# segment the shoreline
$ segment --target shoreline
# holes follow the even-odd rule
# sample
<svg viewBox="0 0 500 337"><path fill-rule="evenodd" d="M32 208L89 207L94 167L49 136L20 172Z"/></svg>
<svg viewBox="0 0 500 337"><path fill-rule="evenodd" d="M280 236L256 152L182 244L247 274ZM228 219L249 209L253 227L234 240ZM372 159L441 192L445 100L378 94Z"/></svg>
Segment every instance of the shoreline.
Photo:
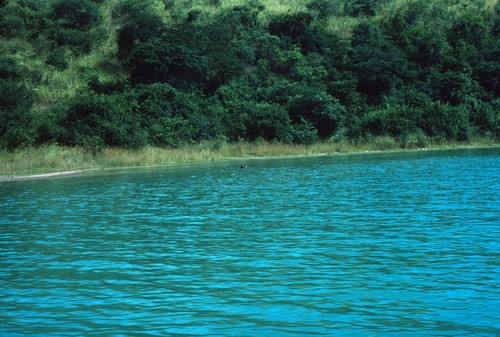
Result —
<svg viewBox="0 0 500 337"><path fill-rule="evenodd" d="M88 170L73 170L69 171L55 172L39 174L23 175L0 176L0 182L7 181L18 181L29 180L44 179L56 177L60 177L80 174Z"/></svg>
<svg viewBox="0 0 500 337"><path fill-rule="evenodd" d="M79 175L91 171L99 171L129 169L155 167L166 167L180 164L184 164L208 162L257 160L260 159L278 159L329 156L359 155L384 153L437 151L448 150L483 149L500 148L500 144L448 144L439 146L431 146L423 148L414 148L410 149L400 148L378 149L349 149L346 151L332 151L328 152L322 151L307 151L304 153L270 153L251 154L241 153L237 155L213 157L200 157L186 158L180 161L155 162L147 163L143 165L97 165L87 166L83 165L79 168L62 170L44 173L32 173L0 175L0 182L9 182L33 180L46 179ZM113 162L109 158L108 162Z"/></svg>

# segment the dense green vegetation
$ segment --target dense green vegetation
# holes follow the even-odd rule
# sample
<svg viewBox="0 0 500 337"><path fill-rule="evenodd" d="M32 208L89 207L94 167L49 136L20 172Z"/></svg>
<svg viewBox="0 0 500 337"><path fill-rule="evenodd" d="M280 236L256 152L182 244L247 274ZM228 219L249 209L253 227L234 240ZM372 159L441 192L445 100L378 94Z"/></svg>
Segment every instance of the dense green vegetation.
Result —
<svg viewBox="0 0 500 337"><path fill-rule="evenodd" d="M309 144L318 140L349 141L368 141L377 137L396 139L404 147L420 147L432 140L466 141L477 136L500 140L500 17L498 0L189 0L0 0L0 148L9 149L46 144L80 146L95 152L107 147L141 148L145 146L174 147L210 140L215 144L240 141L275 141L283 143Z"/></svg>

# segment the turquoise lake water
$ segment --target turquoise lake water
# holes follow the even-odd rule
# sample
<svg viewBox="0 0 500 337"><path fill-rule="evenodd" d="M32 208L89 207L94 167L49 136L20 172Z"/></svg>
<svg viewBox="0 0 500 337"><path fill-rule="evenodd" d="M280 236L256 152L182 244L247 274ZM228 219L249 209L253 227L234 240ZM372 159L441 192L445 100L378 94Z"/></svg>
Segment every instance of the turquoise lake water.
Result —
<svg viewBox="0 0 500 337"><path fill-rule="evenodd" d="M47 180L0 183L0 336L445 336L500 336L500 148L487 149L330 156L312 158L249 160L247 169L239 169L239 162L219 162L150 169L102 172Z"/></svg>

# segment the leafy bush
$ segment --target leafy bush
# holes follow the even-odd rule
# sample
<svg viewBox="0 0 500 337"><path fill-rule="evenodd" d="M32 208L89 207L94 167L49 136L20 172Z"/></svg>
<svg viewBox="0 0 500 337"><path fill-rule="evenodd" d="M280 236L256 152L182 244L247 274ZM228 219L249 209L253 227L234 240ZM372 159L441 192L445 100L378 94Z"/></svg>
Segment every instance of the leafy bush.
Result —
<svg viewBox="0 0 500 337"><path fill-rule="evenodd" d="M12 111L17 109L25 111L29 110L34 101L33 95L32 91L23 84L21 84L10 79L2 79L0 82L0 107L7 111Z"/></svg>
<svg viewBox="0 0 500 337"><path fill-rule="evenodd" d="M313 22L313 18L311 14L306 12L297 12L299 13L287 14L280 14L275 16L271 18L268 28L269 33L277 36L290 38L293 41L298 41L302 37L306 35L309 25Z"/></svg>
<svg viewBox="0 0 500 337"><path fill-rule="evenodd" d="M198 138L197 130L192 124L201 113L199 113L200 105L198 98L194 95L182 92L167 84L157 83L138 87L135 93L138 101L140 114L143 127L148 132L148 143L157 146L178 146L192 142Z"/></svg>
<svg viewBox="0 0 500 337"><path fill-rule="evenodd" d="M5 148L11 150L30 145L33 143L35 135L35 131L32 124L32 119L30 115L20 110L13 110L9 111L0 108L0 148Z"/></svg>
<svg viewBox="0 0 500 337"><path fill-rule="evenodd" d="M61 121L61 125L66 131L66 135L59 142L69 145L100 146L100 144L108 146L120 146L130 148L140 148L146 144L147 135L141 127L140 115L136 111L137 106L134 97L124 94L105 95L88 93L82 96L78 96L66 109L66 117Z"/></svg>
<svg viewBox="0 0 500 337"><path fill-rule="evenodd" d="M325 139L331 136L338 128L342 126L346 113L345 107L340 104L339 101L328 94L324 92L315 92L314 91L305 92L303 97L292 99L289 106L288 110L291 117L294 122L305 120L311 123L316 129L320 138Z"/></svg>
<svg viewBox="0 0 500 337"><path fill-rule="evenodd" d="M19 77L20 76L20 72L21 70L16 61L13 57L5 56L1 55L3 56L0 56L0 79L15 79Z"/></svg>
<svg viewBox="0 0 500 337"><path fill-rule="evenodd" d="M209 97L211 98L204 99L199 102L199 109L191 113L189 118L192 125L196 131L196 136L193 140L197 141L219 139L223 139L227 140L226 135L226 127L223 122L227 111L219 100L215 96Z"/></svg>
<svg viewBox="0 0 500 337"><path fill-rule="evenodd" d="M413 107L402 105L396 105L394 106L389 106L371 111L365 116L363 121L365 132L375 135L398 137L417 132L419 130L417 126L421 119L422 113L421 109L417 107Z"/></svg>
<svg viewBox="0 0 500 337"><path fill-rule="evenodd" d="M195 131L193 127L187 119L176 116L174 117L162 117L156 120L156 123L152 124L148 130L149 144L162 147L166 146L175 147L191 143Z"/></svg>
<svg viewBox="0 0 500 337"><path fill-rule="evenodd" d="M475 129L479 135L492 137L500 140L500 98L496 98L490 102L486 102L478 100L473 100L469 102L466 106L469 111L469 116L470 122Z"/></svg>
<svg viewBox="0 0 500 337"><path fill-rule="evenodd" d="M144 83L167 82L181 88L189 89L191 87L198 87L207 80L210 71L209 64L207 57L203 54L201 49L196 47L194 38L186 36L193 32L171 31L168 37L164 39L158 39L154 38L138 45L133 49L128 65L131 71L132 80L136 83Z"/></svg>
<svg viewBox="0 0 500 337"><path fill-rule="evenodd" d="M135 92L138 96L138 101L140 104L140 111L144 118L158 118L166 116L171 116L188 117L199 108L198 96L181 91L168 84L160 83L156 83L154 84L146 85L137 87Z"/></svg>
<svg viewBox="0 0 500 337"><path fill-rule="evenodd" d="M97 37L96 35L76 29L64 28L56 28L48 31L49 35L58 47L68 47L77 54L84 54L90 52L95 41Z"/></svg>
<svg viewBox="0 0 500 337"><path fill-rule="evenodd" d="M67 68L68 67L69 57L69 50L63 47L59 47L52 50L47 53L47 56L46 63L53 66L58 69L62 70Z"/></svg>
<svg viewBox="0 0 500 337"><path fill-rule="evenodd" d="M486 60L479 63L474 67L473 72L474 78L476 78L479 84L493 96L496 97L500 97L500 63L496 60ZM497 54L497 58L500 54L500 50Z"/></svg>
<svg viewBox="0 0 500 337"><path fill-rule="evenodd" d="M355 28L353 39L354 51L352 67L358 79L358 85L357 90L366 96L373 103L381 103L382 95L390 94L395 88L402 84L409 72L404 54L385 37L376 26L372 24L362 23Z"/></svg>
<svg viewBox="0 0 500 337"><path fill-rule="evenodd" d="M309 145L313 143L318 140L317 129L309 122L301 119L301 122L297 124L297 123L293 125L292 136L292 142L296 144Z"/></svg>
<svg viewBox="0 0 500 337"><path fill-rule="evenodd" d="M376 12L377 6L384 2L387 2L387 0L344 0L344 11L346 15L351 16L373 16Z"/></svg>
<svg viewBox="0 0 500 337"><path fill-rule="evenodd" d="M418 126L429 135L440 137L444 139L448 139L462 141L469 139L472 131L470 127L469 118L469 112L466 106L462 105L456 106L451 106L450 104L439 102L433 102L423 108L422 118Z"/></svg>
<svg viewBox="0 0 500 337"><path fill-rule="evenodd" d="M484 90L469 74L459 71L451 71L451 70L444 73L433 73L428 77L429 86L431 89L431 96L434 100L438 100L449 103L455 106L464 103L465 99L472 96L476 98L481 98L484 94Z"/></svg>
<svg viewBox="0 0 500 337"><path fill-rule="evenodd" d="M323 45L330 37L325 34L323 29L319 29L315 24L314 16L308 12L298 12L291 14L279 14L271 17L268 27L268 32L273 35L280 37L283 47L287 49L291 48L294 46L299 46L302 52L307 53L313 51L317 51L323 48Z"/></svg>
<svg viewBox="0 0 500 337"><path fill-rule="evenodd" d="M98 7L95 3L87 0L62 0L53 7L53 15L54 19L64 21L64 27L83 31L87 31L96 26L100 19Z"/></svg>
<svg viewBox="0 0 500 337"><path fill-rule="evenodd" d="M207 47L205 53L210 70L207 77L208 81L204 90L208 94L213 93L222 85L232 79L242 75L255 63L256 59L255 52L257 48L255 40L262 32L257 24L257 16L259 12L259 7L245 6L238 6L229 10L222 11L207 24L203 26L199 34L198 39L207 41Z"/></svg>
<svg viewBox="0 0 500 337"><path fill-rule="evenodd" d="M308 83L287 81L283 80L275 83L274 85L260 90L261 95L264 100L283 105L287 111L293 124L300 125L306 125L307 129L311 126L316 129L317 136L323 139L330 137L343 124L346 114L346 110L337 99L333 97L320 88L308 85Z"/></svg>
<svg viewBox="0 0 500 337"><path fill-rule="evenodd" d="M414 132L409 133L404 135L401 139L401 147L405 148L406 149L425 148L429 146L429 137L421 130L419 129Z"/></svg>
<svg viewBox="0 0 500 337"><path fill-rule="evenodd" d="M291 122L286 110L281 105L264 102L247 101L240 107L247 110L245 113L248 117L246 129L246 138L252 141L259 139L270 141L292 142L293 140L292 127Z"/></svg>
<svg viewBox="0 0 500 337"><path fill-rule="evenodd" d="M328 0L313 0L306 5L306 7L310 10L318 13L318 17L323 18L327 18L335 13L336 9L339 6L334 1Z"/></svg>
<svg viewBox="0 0 500 337"><path fill-rule="evenodd" d="M43 10L45 6L44 2L30 2L26 0L22 1L6 1L2 7L0 1L0 35L12 38L29 38L29 34L33 34L33 30L39 29L40 23L45 14Z"/></svg>
<svg viewBox="0 0 500 337"><path fill-rule="evenodd" d="M222 10L209 19L200 22L192 15L186 21L173 25L167 29L162 23L157 22L151 27L151 23L159 19L144 14L133 19L143 23L139 28L136 23L129 23L120 32L119 45L121 58L130 70L132 79L136 83L151 83L160 82L167 83L184 90L202 89L207 94L212 94L223 84L236 77L242 75L249 66L253 65L255 59L254 50L249 40L253 38L258 10L250 6L238 6L227 10Z"/></svg>
<svg viewBox="0 0 500 337"><path fill-rule="evenodd" d="M136 13L130 18L128 18L126 22L118 32L118 36L117 40L118 46L118 56L126 62L131 55L132 50L139 44L147 42L150 39L161 38L165 30L164 24L158 16L153 14L140 11L142 12Z"/></svg>
<svg viewBox="0 0 500 337"><path fill-rule="evenodd" d="M34 101L32 92L25 86L9 79L2 79L0 82L0 147L12 149L23 146L30 145L33 141L34 136L33 121L30 115L29 110Z"/></svg>

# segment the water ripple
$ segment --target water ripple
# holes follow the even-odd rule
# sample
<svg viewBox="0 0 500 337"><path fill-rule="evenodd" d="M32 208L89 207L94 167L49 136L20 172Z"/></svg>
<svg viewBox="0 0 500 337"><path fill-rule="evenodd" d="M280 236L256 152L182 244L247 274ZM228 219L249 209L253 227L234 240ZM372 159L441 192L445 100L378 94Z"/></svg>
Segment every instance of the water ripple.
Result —
<svg viewBox="0 0 500 337"><path fill-rule="evenodd" d="M498 178L500 155L497 150L332 157L308 159L250 161L248 170L241 170L232 162L178 169L155 169L0 185L0 294L2 311L0 334L7 336L118 336L129 335L152 336L416 336L498 336L500 329L497 309L500 305L500 243L500 185Z"/></svg>

